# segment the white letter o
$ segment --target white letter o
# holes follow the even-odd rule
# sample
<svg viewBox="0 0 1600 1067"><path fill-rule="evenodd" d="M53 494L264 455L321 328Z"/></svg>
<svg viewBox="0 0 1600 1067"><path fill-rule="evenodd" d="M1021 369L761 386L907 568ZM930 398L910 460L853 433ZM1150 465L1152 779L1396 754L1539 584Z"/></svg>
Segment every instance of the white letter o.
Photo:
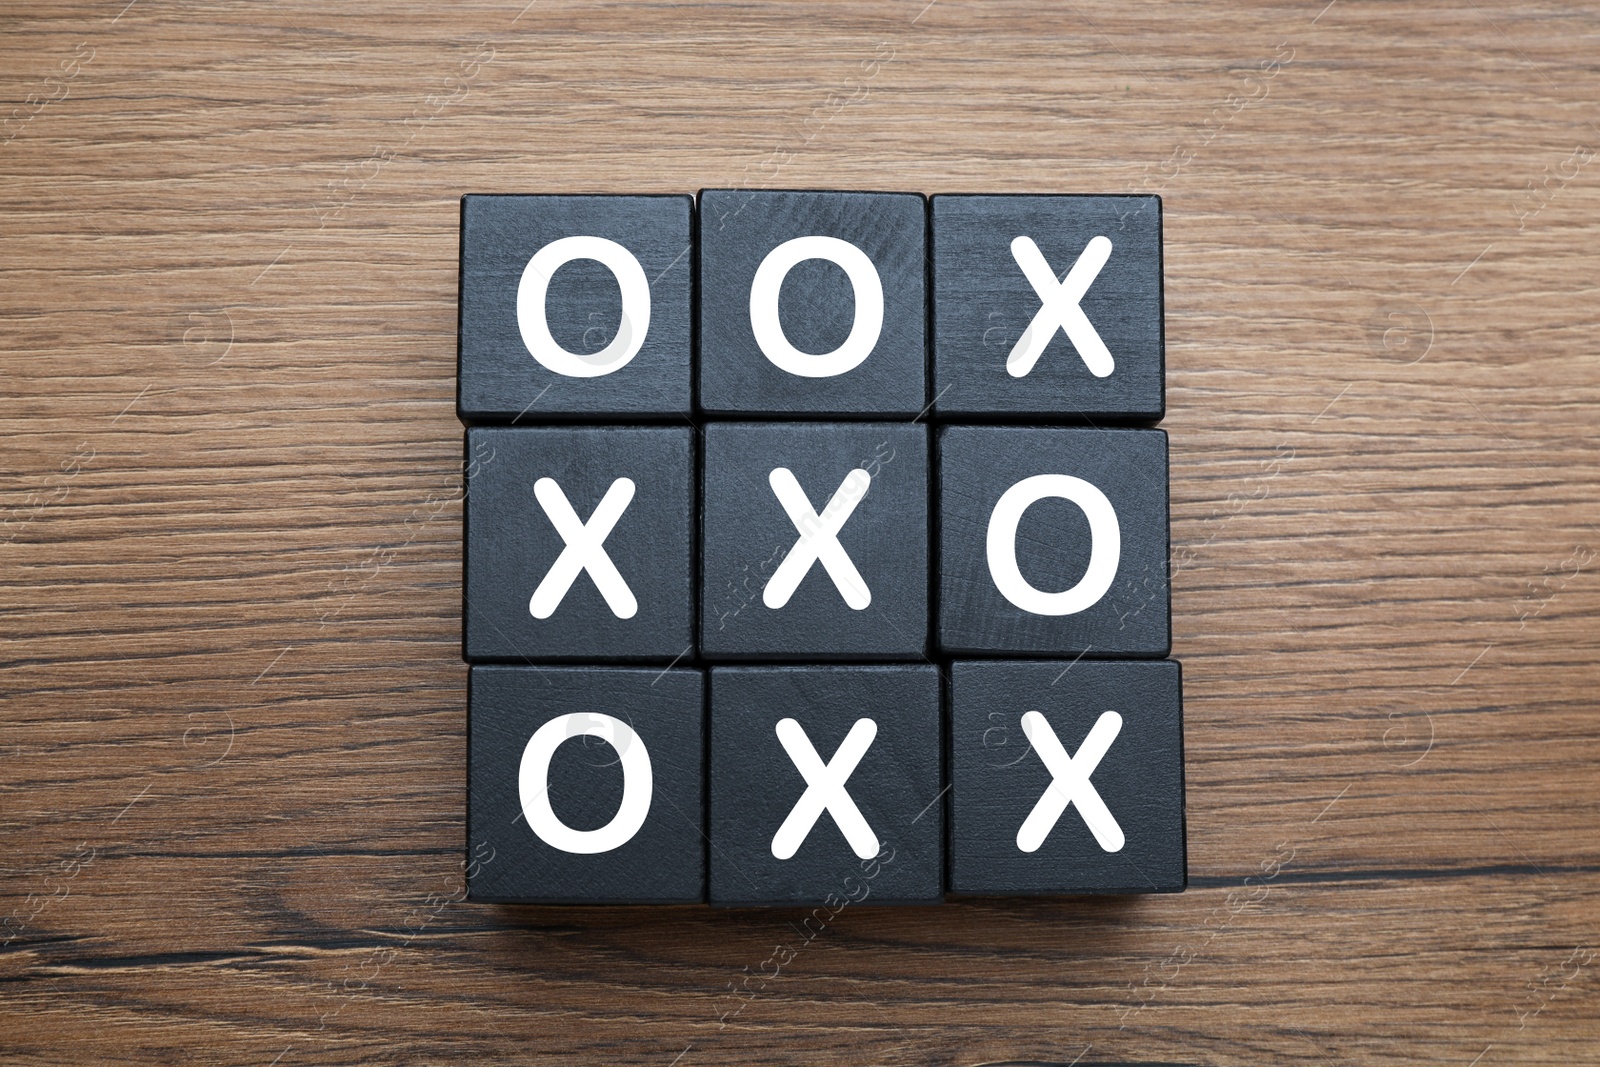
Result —
<svg viewBox="0 0 1600 1067"><path fill-rule="evenodd" d="M1120 528L1113 506L1099 488L1081 479L1060 474L1034 475L1015 484L1002 495L991 513L987 535L987 561L995 586L1010 603L1028 613L1047 616L1063 616L1083 611L1097 603L1113 583L1120 559ZM1016 559L1015 544L1018 524L1027 507L1047 496L1070 500L1081 508L1089 521L1091 538L1090 559L1085 573L1076 585L1062 592L1048 593L1036 589L1023 578Z"/></svg>
<svg viewBox="0 0 1600 1067"><path fill-rule="evenodd" d="M608 715L573 713L549 720L532 735L525 748L519 768L519 793L524 817L535 834L548 845L565 852L586 855L611 851L630 841L646 821L653 795L653 778L651 764L644 743L628 724ZM609 823L595 830L579 831L565 825L555 814L548 798L548 770L554 751L567 739L587 735L603 738L618 751L624 778L623 796L617 812Z"/></svg>
<svg viewBox="0 0 1600 1067"><path fill-rule="evenodd" d="M790 239L771 250L757 269L750 291L750 317L755 340L766 358L780 369L801 377L818 378L839 376L855 368L871 354L880 336L885 306L880 276L871 260L859 247L837 238L817 235ZM792 267L807 259L825 259L842 268L852 284L855 298L855 317L850 334L837 350L814 356L795 349L783 332L778 312L780 286Z"/></svg>
<svg viewBox="0 0 1600 1067"><path fill-rule="evenodd" d="M522 339L530 354L545 368L562 376L582 378L597 377L615 372L631 361L641 348L649 327L651 305L650 288L641 264L627 248L608 239L591 236L569 236L546 244L530 259L522 275L517 292L517 316ZM573 259L593 259L611 270L621 290L622 308L617 334L604 349L589 355L579 355L562 348L551 335L546 314L547 287L556 270Z"/></svg>

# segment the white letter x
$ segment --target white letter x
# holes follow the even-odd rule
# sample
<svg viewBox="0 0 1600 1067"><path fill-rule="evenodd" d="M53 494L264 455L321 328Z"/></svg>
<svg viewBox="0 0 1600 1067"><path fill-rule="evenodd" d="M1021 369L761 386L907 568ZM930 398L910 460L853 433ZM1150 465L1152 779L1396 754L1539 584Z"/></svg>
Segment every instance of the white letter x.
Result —
<svg viewBox="0 0 1600 1067"><path fill-rule="evenodd" d="M603 543L634 496L635 484L630 478L619 478L614 481L586 524L580 521L559 485L552 478L544 477L536 481L534 491L536 498L565 543L564 549L534 592L529 603L529 612L537 619L547 619L553 614L580 572L587 570L606 603L618 618L631 619L639 609L636 599L603 547Z"/></svg>
<svg viewBox="0 0 1600 1067"><path fill-rule="evenodd" d="M777 832L770 849L777 859L786 860L795 854L824 810L828 811L856 855L863 860L878 855L879 841L845 788L845 784L876 736L876 722L869 718L858 718L828 764L824 765L804 730L794 718L785 718L776 723L776 733L785 750L806 781L807 788Z"/></svg>
<svg viewBox="0 0 1600 1067"><path fill-rule="evenodd" d="M819 515L812 511L809 501L789 468L780 467L771 470L769 484L801 536L772 575L764 589L763 600L767 607L777 609L787 604L801 581L815 562L820 561L850 609L861 610L871 604L870 590L838 540L837 534L870 486L870 475L863 469L852 470Z"/></svg>
<svg viewBox="0 0 1600 1067"><path fill-rule="evenodd" d="M1059 327L1063 330L1092 374L1104 378L1115 369L1112 355L1078 304L1107 261L1112 250L1112 242L1105 236L1094 236L1061 282L1057 283L1053 271L1032 238L1024 235L1014 239L1011 245L1013 256L1041 300L1041 307L1010 353L1005 367L1011 376L1021 378L1030 372Z"/></svg>
<svg viewBox="0 0 1600 1067"><path fill-rule="evenodd" d="M1032 853L1039 848L1069 804L1075 802L1082 817L1102 849L1107 852L1119 852L1125 844L1124 834L1091 782L1090 777L1120 731L1123 718L1115 711L1103 712L1080 747L1075 760L1066 753L1045 717L1036 711L1028 711L1021 719L1022 728L1029 742L1054 778L1018 831L1017 844L1020 851Z"/></svg>

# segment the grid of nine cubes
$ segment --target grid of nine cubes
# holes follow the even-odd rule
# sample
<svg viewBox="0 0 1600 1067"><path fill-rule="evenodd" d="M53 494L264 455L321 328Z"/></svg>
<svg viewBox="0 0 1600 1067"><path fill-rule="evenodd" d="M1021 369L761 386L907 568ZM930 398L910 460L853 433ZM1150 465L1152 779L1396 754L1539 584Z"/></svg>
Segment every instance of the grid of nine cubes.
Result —
<svg viewBox="0 0 1600 1067"><path fill-rule="evenodd" d="M1168 483L1165 411L1160 200L1155 197L710 190L687 196L468 195L462 199L458 411L467 428L462 645L469 669L468 888L473 899L508 902L842 906L846 903L936 903L947 897L1179 892L1186 882L1180 667L1169 654Z"/></svg>

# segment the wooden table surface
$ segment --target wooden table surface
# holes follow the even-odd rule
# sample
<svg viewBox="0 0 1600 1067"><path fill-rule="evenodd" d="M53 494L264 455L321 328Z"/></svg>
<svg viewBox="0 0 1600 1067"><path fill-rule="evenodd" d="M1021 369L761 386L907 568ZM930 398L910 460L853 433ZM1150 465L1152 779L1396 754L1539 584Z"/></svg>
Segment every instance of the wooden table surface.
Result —
<svg viewBox="0 0 1600 1067"><path fill-rule="evenodd" d="M0 486L0 1059L7 1063L970 1064L989 1062L1600 1064L1599 536L1596 43L1600 12L1508 1L1275 3L956 2L319 4L9 3L0 19L2 401ZM850 908L807 941L793 911L513 908L463 902L465 669L458 654L461 432L454 411L458 196L467 191L691 191L708 186L1161 193L1165 200L1175 655L1185 663L1191 889L1176 898L969 901L931 909Z"/></svg>

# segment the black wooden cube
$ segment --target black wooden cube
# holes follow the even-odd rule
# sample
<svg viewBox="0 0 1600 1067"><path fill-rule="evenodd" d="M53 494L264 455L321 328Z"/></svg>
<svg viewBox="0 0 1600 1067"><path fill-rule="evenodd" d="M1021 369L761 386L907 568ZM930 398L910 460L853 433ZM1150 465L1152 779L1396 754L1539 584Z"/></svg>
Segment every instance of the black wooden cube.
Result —
<svg viewBox="0 0 1600 1067"><path fill-rule="evenodd" d="M562 903L693 903L705 899L703 675L698 671L612 668L554 668L478 665L470 673L468 845L470 899L488 901Z"/></svg>
<svg viewBox="0 0 1600 1067"><path fill-rule="evenodd" d="M1164 414L1164 346L1161 203L1157 196L1010 195L943 195L932 197L931 232L933 271L933 388L939 417L1008 415L1066 417L1097 423L1107 419L1157 421Z"/></svg>
<svg viewBox="0 0 1600 1067"><path fill-rule="evenodd" d="M704 190L699 197L699 404L706 412L728 414L918 414L926 405L926 202L920 194Z"/></svg>
<svg viewBox="0 0 1600 1067"><path fill-rule="evenodd" d="M581 419L605 415L626 417L684 415L691 410L692 197L683 196L466 195L461 204L458 409L464 422L516 420L521 423Z"/></svg>
<svg viewBox="0 0 1600 1067"><path fill-rule="evenodd" d="M933 903L942 897L944 837L940 684L937 668L926 666L732 667L711 670L709 785L709 897L714 904Z"/></svg>
<svg viewBox="0 0 1600 1067"><path fill-rule="evenodd" d="M702 536L701 654L708 659L923 660L929 643L928 429L909 423L712 423L705 428Z"/></svg>
<svg viewBox="0 0 1600 1067"><path fill-rule="evenodd" d="M671 661L692 651L693 431L687 427L482 427L467 430L468 477L465 508L464 655L470 661Z"/></svg>
<svg viewBox="0 0 1600 1067"><path fill-rule="evenodd" d="M1170 648L1167 438L1162 430L950 426L939 430L940 646L946 653L1032 655L1079 653L1100 657L1164 657Z"/></svg>
<svg viewBox="0 0 1600 1067"><path fill-rule="evenodd" d="M1180 665L1175 661L1111 662L1086 660L955 662L951 671L951 761L949 885L952 894L1033 895L1178 892L1187 884Z"/></svg>

